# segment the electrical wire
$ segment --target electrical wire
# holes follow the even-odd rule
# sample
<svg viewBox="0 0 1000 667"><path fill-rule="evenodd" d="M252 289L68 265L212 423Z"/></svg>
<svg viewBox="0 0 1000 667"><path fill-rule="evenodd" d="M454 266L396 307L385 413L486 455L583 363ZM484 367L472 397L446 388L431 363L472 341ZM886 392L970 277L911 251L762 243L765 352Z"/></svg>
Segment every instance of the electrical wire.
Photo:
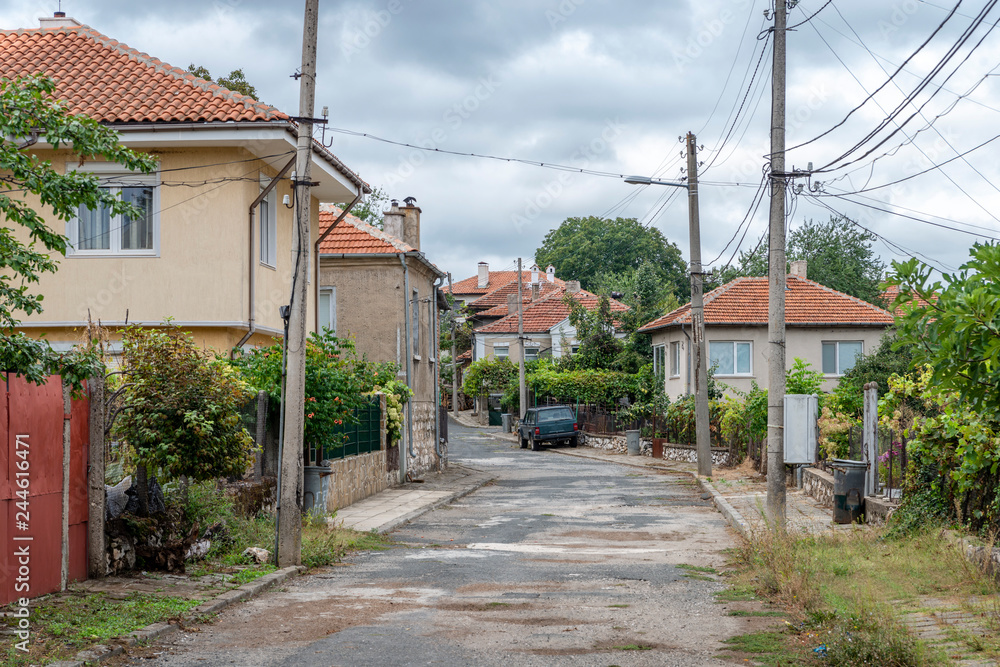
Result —
<svg viewBox="0 0 1000 667"><path fill-rule="evenodd" d="M810 14L807 18L800 22L791 26L787 26L785 30L792 30L800 26L810 22L810 21L832 3L833 0L827 0L822 6L811 15Z"/></svg>

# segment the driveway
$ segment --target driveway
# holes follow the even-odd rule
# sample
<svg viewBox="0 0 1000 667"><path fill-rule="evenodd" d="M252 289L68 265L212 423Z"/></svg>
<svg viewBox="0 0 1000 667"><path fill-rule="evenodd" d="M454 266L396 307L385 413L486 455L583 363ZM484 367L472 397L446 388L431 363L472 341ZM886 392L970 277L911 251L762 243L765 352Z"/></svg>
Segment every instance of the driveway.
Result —
<svg viewBox="0 0 1000 667"><path fill-rule="evenodd" d="M717 604L714 594L723 588L719 578L690 568L720 568L725 562L721 552L735 543L723 520L689 477L648 471L561 455L553 451L532 452L453 422L450 426L452 460L492 473L497 481L390 534L399 545L387 551L351 555L348 563L289 581L285 587L223 612L216 621L194 631L177 633L133 658L130 664L177 665L458 665L721 665L722 639L753 629L754 620L727 615L733 605Z"/></svg>

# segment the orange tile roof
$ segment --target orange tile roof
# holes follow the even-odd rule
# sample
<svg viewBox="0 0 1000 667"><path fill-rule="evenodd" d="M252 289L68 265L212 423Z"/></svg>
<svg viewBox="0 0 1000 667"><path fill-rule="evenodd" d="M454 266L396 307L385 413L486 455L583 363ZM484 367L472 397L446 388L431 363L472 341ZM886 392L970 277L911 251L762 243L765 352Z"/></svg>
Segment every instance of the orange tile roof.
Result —
<svg viewBox="0 0 1000 667"><path fill-rule="evenodd" d="M320 244L320 254L408 253L417 251L413 247L352 215L348 214ZM320 235L332 224L343 210L333 204L321 204L319 217Z"/></svg>
<svg viewBox="0 0 1000 667"><path fill-rule="evenodd" d="M527 333L546 333L569 316L570 308L563 300L566 293L565 287L559 287L543 298L534 302L522 311L523 331ZM515 312L497 321L476 329L475 333L516 333L518 329L518 317ZM572 296L575 300L589 310L597 309L601 296L582 290ZM628 306L614 299L608 299L613 312L623 312L629 310Z"/></svg>
<svg viewBox="0 0 1000 667"><path fill-rule="evenodd" d="M518 273L515 269L511 271L488 271L488 283L486 288L478 288L478 275L470 277L454 283L452 287L455 294L486 294L512 282L516 283ZM531 270L522 270L522 280L525 285L529 284L531 279ZM560 285L565 284L560 278L555 278L555 284ZM541 280L546 283L545 272L540 271Z"/></svg>
<svg viewBox="0 0 1000 667"><path fill-rule="evenodd" d="M892 307L899 293L899 286L895 285L891 285L886 288L882 295L885 302L888 307ZM928 301L920 297L915 297L909 302L921 307L929 304ZM897 316L904 314L905 310L905 306L901 305L893 310L894 314ZM932 297L936 300L936 296Z"/></svg>
<svg viewBox="0 0 1000 667"><path fill-rule="evenodd" d="M0 30L0 76L8 79L43 72L56 80L56 98L64 102L70 113L86 115L106 123L244 121L288 120L288 116L279 110L236 92L206 81L110 38L85 25L67 27L9 30Z"/></svg>
<svg viewBox="0 0 1000 667"><path fill-rule="evenodd" d="M510 295L516 295L518 290L517 272L514 271L515 279L466 305L471 309L477 311L485 310L494 311L500 306L503 310L502 315L506 315L507 302ZM540 296L544 296L562 287L561 283L550 283L543 278L540 282ZM522 303L531 303L531 284L524 282L522 286Z"/></svg>
<svg viewBox="0 0 1000 667"><path fill-rule="evenodd" d="M834 290L802 277L788 275L787 280L786 305L786 325L837 325L886 326L894 323L892 314L862 300ZM705 324L730 325L768 325L768 279L764 277L742 277L704 294ZM641 327L639 332L648 332L667 327L691 322L689 303Z"/></svg>

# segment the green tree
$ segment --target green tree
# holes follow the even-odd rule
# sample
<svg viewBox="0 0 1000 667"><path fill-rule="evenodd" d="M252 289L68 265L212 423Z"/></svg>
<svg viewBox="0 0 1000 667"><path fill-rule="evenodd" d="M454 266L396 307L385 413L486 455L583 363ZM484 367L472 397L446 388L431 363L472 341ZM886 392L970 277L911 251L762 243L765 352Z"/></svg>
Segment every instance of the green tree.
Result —
<svg viewBox="0 0 1000 667"><path fill-rule="evenodd" d="M791 231L788 238L787 261L806 260L808 265L808 278L828 287L882 307L880 283L886 267L872 247L876 237L858 227L845 217L832 217L826 222L806 221L803 225ZM717 282L724 283L741 276L768 276L768 245L766 237L754 250L740 253L738 265L721 273Z"/></svg>
<svg viewBox="0 0 1000 667"><path fill-rule="evenodd" d="M83 379L97 371L97 356L91 352L58 354L44 341L34 340L14 331L19 322L17 312L29 315L43 312L43 295L31 292L31 285L39 282L41 274L58 270L55 255L66 255L67 237L53 230L46 218L67 221L74 219L82 206L93 209L104 207L113 215L122 214L140 216L141 212L101 187L97 176L79 171L56 172L50 161L41 160L27 149L40 137L55 148L68 148L81 161L98 158L123 165L126 169L147 173L155 170L156 162L152 157L129 150L120 144L116 132L92 119L70 115L54 97L55 82L43 74L0 82L0 191L0 213L5 223L0 229L0 366L39 384L50 374L60 374L78 388ZM16 233L18 226L27 230L27 242ZM26 194L34 198L40 206L27 199Z"/></svg>
<svg viewBox="0 0 1000 667"><path fill-rule="evenodd" d="M192 337L171 325L163 330L129 326L122 336L122 363L125 381L122 396L122 408L114 424L114 433L133 449L137 465L159 473L163 479L171 480L186 476L193 480L204 480L227 476L242 476L252 461L253 442L242 425L240 410L254 395L252 388L225 362L212 359L195 345Z"/></svg>
<svg viewBox="0 0 1000 667"><path fill-rule="evenodd" d="M837 410L860 418L863 412L863 398L864 384L876 381L880 395L885 393L889 386L889 377L906 375L914 369L912 344L898 343L895 331L889 331L882 339L878 347L871 353L858 357L854 366L841 377L833 394L837 404Z"/></svg>
<svg viewBox="0 0 1000 667"><path fill-rule="evenodd" d="M1000 384L997 379L1000 368L1000 246L994 243L976 243L970 250L970 259L954 274L943 274L943 281L932 281L932 268L914 259L894 263L886 283L899 286L899 294L892 307L903 309L896 319L897 333L896 349L909 344L914 366L929 365L933 370L931 381L939 390L955 392L976 411L994 415L1000 413Z"/></svg>
<svg viewBox="0 0 1000 667"><path fill-rule="evenodd" d="M217 80L213 80L212 76L207 68L190 64L187 71L198 77L210 82L214 82L223 87L229 90L237 92L254 99L259 100L255 87L248 82L242 69L234 69L227 77L221 77Z"/></svg>
<svg viewBox="0 0 1000 667"><path fill-rule="evenodd" d="M383 229L384 220L383 212L389 208L390 199L382 188L376 187L373 191L351 210L350 214L379 229ZM336 204L342 209L347 206L347 202Z"/></svg>
<svg viewBox="0 0 1000 667"><path fill-rule="evenodd" d="M656 267L648 261L644 261L640 266L616 273L602 272L596 278L596 293L606 296L620 295L617 299L630 307L628 318L634 319L638 327L675 309L680 305L672 285L662 282Z"/></svg>
<svg viewBox="0 0 1000 667"><path fill-rule="evenodd" d="M566 279L578 279L584 289L595 291L600 287L598 279L599 274L619 274L634 270L647 263L655 269L657 282L668 287L671 293L686 300L690 292L686 264L677 245L667 240L658 229L640 224L635 218L606 219L591 216L580 218L568 218L557 228L549 232L535 254L535 261L540 268L552 264L558 275Z"/></svg>

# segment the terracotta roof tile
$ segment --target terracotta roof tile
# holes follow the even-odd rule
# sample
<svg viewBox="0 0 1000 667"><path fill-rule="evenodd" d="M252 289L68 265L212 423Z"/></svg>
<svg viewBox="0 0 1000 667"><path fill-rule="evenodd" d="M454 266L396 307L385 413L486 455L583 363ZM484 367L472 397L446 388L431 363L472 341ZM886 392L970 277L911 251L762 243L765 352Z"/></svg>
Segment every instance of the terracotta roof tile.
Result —
<svg viewBox="0 0 1000 667"><path fill-rule="evenodd" d="M892 314L862 300L834 290L807 279L790 275L787 279L786 308L786 325L845 325L884 326L893 324ZM704 297L706 324L751 325L768 325L768 278L739 278L709 292ZM670 326L691 322L689 303L641 327L639 332L648 332Z"/></svg>
<svg viewBox="0 0 1000 667"><path fill-rule="evenodd" d="M882 295L887 306L892 307L895 300L899 293L899 286L893 285L886 288ZM926 306L929 302L923 298L917 297L911 301L911 303L915 302L916 306ZM905 307L901 305L893 310L896 317L905 313ZM936 300L936 296L932 297Z"/></svg>
<svg viewBox="0 0 1000 667"><path fill-rule="evenodd" d="M559 287L543 298L531 304L523 310L523 332L528 333L545 333L567 318L570 313L570 307L563 301L566 291L564 287ZM518 329L518 317L515 312L497 321L476 329L475 333L516 333ZM582 289L572 297L590 311L596 309L600 301L600 297ZM629 306L610 298L611 309L615 312L623 312L629 310Z"/></svg>
<svg viewBox="0 0 1000 667"><path fill-rule="evenodd" d="M453 290L455 294L486 294L512 282L516 284L518 271L489 271L488 276L488 282L487 287L483 288L478 287L478 275L464 279L453 284ZM525 285L529 284L531 279L531 270L522 270L522 280ZM564 285L564 281L555 277L555 285ZM540 272L542 282L547 282L544 272Z"/></svg>
<svg viewBox="0 0 1000 667"><path fill-rule="evenodd" d="M500 306L503 310L502 315L506 315L507 302L510 295L516 295L518 288L517 274L515 270L513 280L468 304L469 308L475 311L487 310L494 311ZM554 291L562 288L562 284L550 283L546 280L541 280L539 288L539 296L544 296ZM531 303L531 285L525 281L522 285L522 303Z"/></svg>
<svg viewBox="0 0 1000 667"><path fill-rule="evenodd" d="M320 244L320 254L354 254L415 252L415 248L367 223L349 213ZM331 225L343 210L333 204L321 204L319 217L320 235Z"/></svg>
<svg viewBox="0 0 1000 667"><path fill-rule="evenodd" d="M0 30L0 77L9 79L44 72L56 81L56 98L64 102L71 114L83 114L107 123L248 121L288 120L288 116L275 108L213 83L208 82L112 39L85 25L68 27L9 30Z"/></svg>

